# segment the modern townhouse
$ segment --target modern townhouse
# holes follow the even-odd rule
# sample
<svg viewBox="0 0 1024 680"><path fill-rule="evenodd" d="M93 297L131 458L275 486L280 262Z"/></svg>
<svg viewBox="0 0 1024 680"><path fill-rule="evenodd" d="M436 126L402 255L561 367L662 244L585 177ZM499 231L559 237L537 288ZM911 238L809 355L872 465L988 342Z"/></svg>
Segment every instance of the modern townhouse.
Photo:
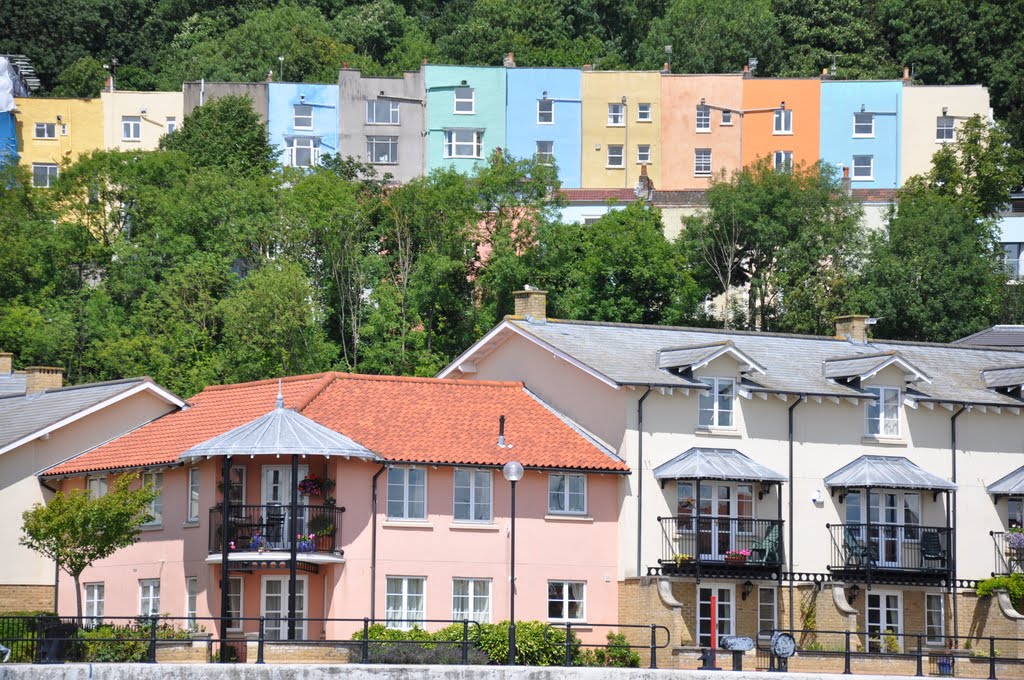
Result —
<svg viewBox="0 0 1024 680"><path fill-rule="evenodd" d="M840 169L850 178L852 187L859 189L894 189L900 187L900 134L902 127L901 101L905 87L901 81L838 81L826 80L821 83L821 110L820 153L822 161Z"/></svg>
<svg viewBox="0 0 1024 680"><path fill-rule="evenodd" d="M820 160L820 105L821 79L751 78L743 79L743 114L741 118L742 160L744 166L751 165L760 158L767 156L775 168L794 167L801 164L810 165Z"/></svg>
<svg viewBox="0 0 1024 680"><path fill-rule="evenodd" d="M872 651L914 648L916 634L929 649L944 650L951 636L1022 635L1021 616L1009 609L1009 600L975 597L973 581L1022 569L1021 553L1006 533L1024 523L1024 461L1020 441L1022 352L956 345L892 342L869 339L867 317L840 318L835 338L546 319L544 292L517 292L517 310L439 374L447 378L521 380L540 397L614 447L635 473L622 481L619 533L620 619L624 622L665 622L679 648L710 642L710 601L718 601L718 634L752 635L775 628L852 631L858 648Z"/></svg>
<svg viewBox="0 0 1024 680"><path fill-rule="evenodd" d="M635 188L643 173L659 188L661 179L661 131L662 121L660 72L595 71L585 66L582 75L582 186L588 188Z"/></svg>
<svg viewBox="0 0 1024 680"><path fill-rule="evenodd" d="M338 80L340 125L339 149L342 156L357 158L373 166L381 175L391 174L396 182L404 183L425 174L425 140L424 136L426 97L422 70L406 72L399 78L369 77L356 70L341 69Z"/></svg>
<svg viewBox="0 0 1024 680"><path fill-rule="evenodd" d="M100 96L103 111L104 134L104 148L125 151L158 149L160 137L175 131L184 118L183 97L182 92L141 92L104 90Z"/></svg>
<svg viewBox="0 0 1024 680"><path fill-rule="evenodd" d="M291 83L267 83L268 101L268 131L270 143L278 151L280 164L284 167L308 168L318 165L323 154L337 154L339 149L339 87L333 84Z"/></svg>
<svg viewBox="0 0 1024 680"><path fill-rule="evenodd" d="M493 151L504 147L506 136L506 69L502 67L477 67L438 65L425 65L423 69L427 103L426 114L426 148L427 172L439 168L453 168L461 172L469 173L488 158Z"/></svg>
<svg viewBox="0 0 1024 680"><path fill-rule="evenodd" d="M998 225L1000 236L1000 241L1004 250L1004 261L1009 279L1014 280L1024 277L1024 192L1019 191L1012 194L1010 204L1000 213Z"/></svg>
<svg viewBox="0 0 1024 680"><path fill-rule="evenodd" d="M744 78L741 74L684 75L663 74L661 78L661 97L663 104L661 143L666 152L662 161L662 183L666 189L673 188L703 189L710 185L712 177L722 174L728 175L742 167L741 155Z"/></svg>
<svg viewBox="0 0 1024 680"><path fill-rule="evenodd" d="M49 188L58 176L61 165L76 160L80 154L104 148L103 106L100 99L76 99L21 97L15 99L16 106L15 114L18 144L19 163L30 170L32 186L39 188Z"/></svg>
<svg viewBox="0 0 1024 680"><path fill-rule="evenodd" d="M62 488L93 488L130 469L161 490L139 543L91 566L82 576L87 615L130 616L163 613L179 617L226 617L226 631L212 621L200 622L207 630L239 637L258 630L258 617L265 616L267 639L288 639L289 593L295 593L296 640L348 639L366 616L403 629L429 619L496 621L509 618L511 488L500 468L516 459L526 468L517 490L516 618L555 622L618 621L616 530L619 478L629 470L611 450L535 396L521 384L327 373L208 388L191 399L186 407L41 473L43 482ZM75 590L65 578L60 591L60 612L73 611ZM268 440L289 442L283 455L265 447ZM321 622L323 618L347 618L349 622ZM294 566L295 590L289 588Z"/></svg>
<svg viewBox="0 0 1024 680"><path fill-rule="evenodd" d="M268 121L269 99L268 82L249 83L241 82L211 82L202 80L183 83L182 88L184 115L188 116L199 106L225 96L241 96L250 99L254 110L265 125Z"/></svg>
<svg viewBox="0 0 1024 680"><path fill-rule="evenodd" d="M553 163L557 166L562 188L579 188L581 184L581 73L579 69L559 68L509 68L506 75L507 85L507 151L517 158L536 158L542 162Z"/></svg>
<svg viewBox="0 0 1024 680"><path fill-rule="evenodd" d="M987 88L979 85L920 86L904 86L903 95L903 112L900 139L901 171L900 186L912 176L930 171L932 157L941 145L955 141L957 128L966 120L977 114L990 121L992 116Z"/></svg>

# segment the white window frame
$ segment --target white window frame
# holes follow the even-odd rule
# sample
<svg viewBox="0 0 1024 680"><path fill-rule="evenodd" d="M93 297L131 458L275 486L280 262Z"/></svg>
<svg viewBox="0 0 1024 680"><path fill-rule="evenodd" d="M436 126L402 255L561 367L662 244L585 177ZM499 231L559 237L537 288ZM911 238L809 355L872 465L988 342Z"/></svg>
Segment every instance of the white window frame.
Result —
<svg viewBox="0 0 1024 680"><path fill-rule="evenodd" d="M608 104L607 115L607 126L612 127L625 127L626 106L620 102L613 102Z"/></svg>
<svg viewBox="0 0 1024 680"><path fill-rule="evenodd" d="M875 137L875 117L873 113L861 112L855 112L853 115L853 131L852 136L855 138L871 138ZM860 132L857 128L861 128ZM864 129L866 126L866 132Z"/></svg>
<svg viewBox="0 0 1024 680"><path fill-rule="evenodd" d="M90 498L95 499L99 498L107 494L108 490L108 480L106 475L89 475L86 480L86 489Z"/></svg>
<svg viewBox="0 0 1024 680"><path fill-rule="evenodd" d="M902 634L904 630L905 618L903 592L873 589L868 592L864 599L865 646L865 650L871 649L870 615L870 604L871 598L876 596L880 598L894 596L898 597L898 615L897 630L893 631L896 636L898 651L902 651L904 647ZM887 629L883 627L879 632L878 643L884 652L885 638ZM881 598L879 602L885 602Z"/></svg>
<svg viewBox="0 0 1024 680"><path fill-rule="evenodd" d="M426 619L427 576L409 576L387 575L385 581L385 623L387 627L402 630L409 630L414 626L422 623ZM417 594L409 594L409 583L416 580L422 584L421 592ZM400 598L400 607L397 609L388 607L388 600L391 596ZM417 610L410 608L410 599L414 597L420 597L420 606Z"/></svg>
<svg viewBox="0 0 1024 680"><path fill-rule="evenodd" d="M936 135L935 137L936 143L945 144L955 142L955 120L954 116L942 115L936 117Z"/></svg>
<svg viewBox="0 0 1024 680"><path fill-rule="evenodd" d="M771 639L760 635L761 631L775 629L778 624L778 601L777 597L778 593L777 589L773 587L758 587L758 625L757 632L759 639L764 640ZM772 612L771 622L764 616L763 607L770 607Z"/></svg>
<svg viewBox="0 0 1024 680"><path fill-rule="evenodd" d="M865 405L865 435L870 437L889 438L901 438L902 422L902 391L900 387L886 386L870 386L863 389L875 395L877 399L867 401ZM896 412L894 417L885 417L885 405L895 406ZM872 421L877 421L877 431L873 432ZM890 431L886 424L894 425L895 432ZM877 408L877 415L872 415L872 410Z"/></svg>
<svg viewBox="0 0 1024 680"><path fill-rule="evenodd" d="M229 498L229 503L237 505L242 505L246 504L247 498L247 468L244 466L231 466L229 473L229 489L221 489L222 493L227 492L231 495L231 490L238 489L239 499Z"/></svg>
<svg viewBox="0 0 1024 680"><path fill-rule="evenodd" d="M297 104L293 106L293 129L298 130L312 130L314 127L314 107L309 104Z"/></svg>
<svg viewBox="0 0 1024 680"><path fill-rule="evenodd" d="M198 629L197 620L198 584L198 577L186 577L185 582L185 610L186 626L188 630L194 631Z"/></svg>
<svg viewBox="0 0 1024 680"><path fill-rule="evenodd" d="M625 167L625 158L624 145L620 144L609 144L607 147L606 168L611 168L620 169ZM613 159L618 159L617 164L613 163ZM617 149L617 152L613 153L613 149Z"/></svg>
<svg viewBox="0 0 1024 680"><path fill-rule="evenodd" d="M400 125L400 103L393 99L366 99L366 125ZM378 105L387 103L387 120L378 120Z"/></svg>
<svg viewBox="0 0 1024 680"><path fill-rule="evenodd" d="M652 122L652 104L648 102L637 103L637 117L636 121L639 123L647 123Z"/></svg>
<svg viewBox="0 0 1024 680"><path fill-rule="evenodd" d="M229 621L226 631L233 632L240 632L243 628L244 588L244 578L236 576L229 576L228 597L228 608L227 612Z"/></svg>
<svg viewBox="0 0 1024 680"><path fill-rule="evenodd" d="M925 644L939 646L944 646L946 641L945 624L945 596L941 593L925 593L925 605L924 609L925 625ZM938 625L937 632L935 627L931 625L929 619L931 614L938 614Z"/></svg>
<svg viewBox="0 0 1024 680"><path fill-rule="evenodd" d="M793 166L793 151L778 150L773 152L773 169L780 172L792 172Z"/></svg>
<svg viewBox="0 0 1024 680"><path fill-rule="evenodd" d="M392 135L366 135L367 152L367 162L374 165L398 165L398 159L399 137ZM378 145L385 145L389 148L388 160L377 160L376 150Z"/></svg>
<svg viewBox="0 0 1024 680"><path fill-rule="evenodd" d="M699 177L711 177L713 169L713 161L712 150L709 148L696 148L694 151L694 176Z"/></svg>
<svg viewBox="0 0 1024 680"><path fill-rule="evenodd" d="M536 148L535 157L538 162L544 165L553 165L554 161L554 140L536 140ZM541 145L548 145L548 149L545 151L542 150Z"/></svg>
<svg viewBox="0 0 1024 680"><path fill-rule="evenodd" d="M59 175L59 165L55 163L32 163L32 186L35 188L52 188L54 181ZM37 170L41 171L45 169L46 173L46 183L37 183Z"/></svg>
<svg viewBox="0 0 1024 680"><path fill-rule="evenodd" d="M549 125L554 124L554 101L550 99L545 98L537 100L537 124L542 125Z"/></svg>
<svg viewBox="0 0 1024 680"><path fill-rule="evenodd" d="M485 468L456 467L453 472L453 521L459 523L481 523L488 524L493 521L493 471ZM457 501L455 489L460 487L468 488L469 492L468 510L469 516L460 517L460 508L464 507ZM486 517L475 517L478 503L486 504ZM460 484L460 477L463 477L464 483ZM487 481L481 484L481 480Z"/></svg>
<svg viewBox="0 0 1024 680"><path fill-rule="evenodd" d="M152 515L152 519L143 526L157 526L162 525L163 519L163 514L162 510L163 506L162 490L163 486L163 471L148 471L141 474L141 483L143 487L148 484L152 484L153 488L157 493L148 509L150 515Z"/></svg>
<svg viewBox="0 0 1024 680"><path fill-rule="evenodd" d="M638 144L637 149L637 164L651 164L651 145L647 144Z"/></svg>
<svg viewBox="0 0 1024 680"><path fill-rule="evenodd" d="M289 576L265 575L261 577L260 608L260 616L267 617L266 602L268 582L281 582L282 609L283 615L281 619L265 619L264 628L268 634L266 639L284 639L269 635L271 627L275 632L280 628L286 635L288 626L287 614L288 610L287 603L289 595ZM303 619L296 622L296 639L304 640L307 636L307 622L309 602L309 583L306 575L298 575L297 580L296 596L297 604L296 617ZM273 620L274 624L269 623Z"/></svg>
<svg viewBox="0 0 1024 680"><path fill-rule="evenodd" d="M786 109L780 108L774 110L773 117L773 135L793 135L793 113L792 109Z"/></svg>
<svg viewBox="0 0 1024 680"><path fill-rule="evenodd" d="M142 140L141 132L142 116L122 116L121 120L122 128L122 141L137 142Z"/></svg>
<svg viewBox="0 0 1024 680"><path fill-rule="evenodd" d="M200 520L200 468L193 466L188 469L187 482L187 517L186 521L190 523L198 523Z"/></svg>
<svg viewBox="0 0 1024 680"><path fill-rule="evenodd" d="M177 117L173 116L167 116L166 119L165 129L167 134L173 133L177 128Z"/></svg>
<svg viewBox="0 0 1024 680"><path fill-rule="evenodd" d="M696 635L699 645L706 646L701 639L701 623L707 620L709 627L709 643L710 641L710 617L701 617L701 590L707 589L712 591L711 595L720 596L720 591L724 590L729 592L729 617L717 617L720 629L723 623L727 624L723 632L713 631L718 634L719 638L735 634L737 622L737 607L735 587L733 584L714 583L705 581L697 585L697 605L695 614L696 622ZM722 603L720 599L718 603L721 607Z"/></svg>
<svg viewBox="0 0 1024 680"><path fill-rule="evenodd" d="M424 467L412 466L396 466L388 469L386 512L387 519L401 521L427 521L427 472ZM422 486L423 506L421 515L410 508L410 488ZM402 504L402 509L401 513L392 514L391 509L393 500ZM402 471L402 479L400 484L392 484L392 475L398 471ZM410 483L410 472L415 472L417 477L421 477L423 483ZM392 490L401 493L401 497L392 499Z"/></svg>
<svg viewBox="0 0 1024 680"><path fill-rule="evenodd" d="M475 89L464 86L454 88L454 106L453 113L457 115L469 115L475 113ZM464 96L468 91L468 98ZM468 109L465 107L468 101Z"/></svg>
<svg viewBox="0 0 1024 680"><path fill-rule="evenodd" d="M569 580L549 579L547 583L547 620L551 622L586 622L586 581L578 580ZM577 600L571 599L570 594L571 585L578 585L582 587L582 597ZM550 608L553 602L559 602L562 616L552 616ZM569 612L570 606L574 601L580 604L578 616L570 617ZM561 591L557 600L552 598L552 589L557 587Z"/></svg>
<svg viewBox="0 0 1024 680"><path fill-rule="evenodd" d="M57 123L37 122L34 125L34 139L56 139L57 135ZM41 131L44 134L40 134Z"/></svg>
<svg viewBox="0 0 1024 680"><path fill-rule="evenodd" d="M698 427L708 429L722 429L731 430L736 429L736 379L724 377L701 377L699 381L709 386L709 390L700 390L698 394ZM727 384L731 392L729 408L727 410L720 407L719 398L719 389ZM702 423L703 413L710 413L710 423ZM729 423L723 423L727 414ZM710 409L708 404L710 399Z"/></svg>
<svg viewBox="0 0 1024 680"><path fill-rule="evenodd" d="M712 115L710 106L701 104L696 106L695 119L695 129L697 133L711 133L711 119Z"/></svg>
<svg viewBox="0 0 1024 680"><path fill-rule="evenodd" d="M1016 496L1007 498L1007 529L1024 527L1024 499L1019 496Z"/></svg>
<svg viewBox="0 0 1024 680"><path fill-rule="evenodd" d="M444 130L444 157L455 159L459 158L470 159L483 159L483 131L474 129L456 128ZM458 135L468 133L472 135L472 141L459 141ZM471 147L473 151L469 154L459 151L465 151L464 147Z"/></svg>
<svg viewBox="0 0 1024 680"><path fill-rule="evenodd" d="M725 126L733 126L733 110L721 110L721 120L720 125Z"/></svg>
<svg viewBox="0 0 1024 680"><path fill-rule="evenodd" d="M286 148L288 152L288 163L289 167L308 168L315 167L319 162L319 154L320 150L318 140L311 137L292 137L289 141ZM309 150L310 156L308 165L302 165L298 164L297 159L299 152Z"/></svg>
<svg viewBox="0 0 1024 680"><path fill-rule="evenodd" d="M83 584L84 615L86 618L86 627L90 628L97 625L102 625L105 606L105 582L93 582Z"/></svg>
<svg viewBox="0 0 1024 680"><path fill-rule="evenodd" d="M587 476L581 473L561 472L549 472L548 477L548 514L555 515L563 515L586 516L588 509L588 483ZM582 482L582 508L573 508L573 499L577 500L581 493L572 491L572 482L575 479ZM553 498L560 498L561 509L552 503ZM562 490L556 490L558 479L562 479Z"/></svg>
<svg viewBox="0 0 1024 680"><path fill-rule="evenodd" d="M139 579L139 614L141 617L160 616L160 579Z"/></svg>
<svg viewBox="0 0 1024 680"><path fill-rule="evenodd" d="M865 155L855 155L852 157L851 172L851 181L870 181L874 179L873 174L873 155L863 154ZM862 164L864 159L867 159L867 168L868 174L858 174L858 166L862 172L865 165L857 165L860 160Z"/></svg>
<svg viewBox="0 0 1024 680"><path fill-rule="evenodd" d="M491 622L492 614L492 580L488 578L453 577L452 582L452 620L456 621L467 620L483 624ZM465 584L465 595L457 592L459 584ZM481 601L486 602L486 609L481 609L476 606ZM466 608L464 612L459 605L461 600L465 600Z"/></svg>

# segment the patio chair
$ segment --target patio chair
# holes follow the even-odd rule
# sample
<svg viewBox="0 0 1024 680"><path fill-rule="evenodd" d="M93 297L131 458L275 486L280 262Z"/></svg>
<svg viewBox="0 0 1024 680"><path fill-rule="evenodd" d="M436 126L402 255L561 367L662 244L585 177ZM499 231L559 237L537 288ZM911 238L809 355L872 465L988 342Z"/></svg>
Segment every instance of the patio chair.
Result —
<svg viewBox="0 0 1024 680"><path fill-rule="evenodd" d="M866 566L872 561L870 551L861 541L853 529L848 527L844 529L844 546L846 554L846 565Z"/></svg>
<svg viewBox="0 0 1024 680"><path fill-rule="evenodd" d="M922 567L927 562L940 562L939 567L944 567L947 559L947 552L942 546L938 532L934 531L924 531L921 535L921 547Z"/></svg>
<svg viewBox="0 0 1024 680"><path fill-rule="evenodd" d="M751 548L752 562L758 562L768 564L780 562L779 547L779 528L778 524L772 524L762 539L753 541Z"/></svg>
<svg viewBox="0 0 1024 680"><path fill-rule="evenodd" d="M265 537L272 548L278 548L282 547L284 534L285 516L285 511L283 506L277 505L269 505L267 509L266 532Z"/></svg>

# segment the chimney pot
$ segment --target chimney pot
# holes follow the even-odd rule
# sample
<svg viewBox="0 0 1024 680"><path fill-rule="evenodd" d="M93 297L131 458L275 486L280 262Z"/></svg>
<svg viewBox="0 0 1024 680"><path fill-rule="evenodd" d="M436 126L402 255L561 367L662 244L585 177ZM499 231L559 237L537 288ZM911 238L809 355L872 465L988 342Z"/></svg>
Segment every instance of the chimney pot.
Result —
<svg viewBox="0 0 1024 680"><path fill-rule="evenodd" d="M26 394L33 394L62 387L63 381L63 369L58 367L32 366L26 368Z"/></svg>
<svg viewBox="0 0 1024 680"><path fill-rule="evenodd" d="M0 376L10 375L13 371L13 354L9 352L0 352Z"/></svg>
<svg viewBox="0 0 1024 680"><path fill-rule="evenodd" d="M509 51L505 57L503 65L507 68L515 68L516 66L514 56L514 52Z"/></svg>
<svg viewBox="0 0 1024 680"><path fill-rule="evenodd" d="M906 84L910 84L912 81L910 74L910 67L904 67L903 72L902 81Z"/></svg>
<svg viewBox="0 0 1024 680"><path fill-rule="evenodd" d="M546 299L547 291L536 289L528 285L524 290L514 291L515 309L515 316L520 317L529 317L534 320L546 320Z"/></svg>
<svg viewBox="0 0 1024 680"><path fill-rule="evenodd" d="M584 71L593 71L594 69L593 65L591 64L584 64L581 70Z"/></svg>
<svg viewBox="0 0 1024 680"><path fill-rule="evenodd" d="M841 339L860 344L867 344L868 340L868 322L870 317L866 315L847 315L835 317L835 333L837 339Z"/></svg>

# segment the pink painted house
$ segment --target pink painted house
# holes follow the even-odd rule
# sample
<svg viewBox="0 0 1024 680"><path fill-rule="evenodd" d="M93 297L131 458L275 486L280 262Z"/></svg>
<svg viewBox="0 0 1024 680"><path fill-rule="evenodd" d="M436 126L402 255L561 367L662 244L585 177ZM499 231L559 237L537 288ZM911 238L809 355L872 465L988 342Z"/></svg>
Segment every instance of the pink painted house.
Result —
<svg viewBox="0 0 1024 680"><path fill-rule="evenodd" d="M291 456L259 455L231 458L228 488L221 481L223 459L186 460L184 451L273 411L279 384L276 380L206 388L181 409L41 473L45 482L64 489L85 487L102 494L116 475L135 470L162 491L138 543L93 566L82 575L85 615L114 617L158 613L178 617L220 617L224 490L229 494L229 635L255 632L259 615L267 617L266 634L269 639L285 639L291 547L287 530L292 497L307 474L336 484L299 497L297 519L302 534L316 533L316 539L298 544L296 610L302 618L386 619L399 628L424 619L504 620L509 616L510 486L500 471L505 462L518 459L527 470L516 492L516 619L560 622L617 623L619 481L629 469L612 450L516 382L483 382L324 373L286 378L281 383L285 406L371 450L378 460L310 455L301 458L298 480L291 478ZM296 634L299 639L347 638L360 624L303 622ZM70 578L60 582L59 603L62 615L75 611L75 592ZM506 448L497 446L500 416L506 416ZM207 630L218 634L216 621L200 621Z"/></svg>

